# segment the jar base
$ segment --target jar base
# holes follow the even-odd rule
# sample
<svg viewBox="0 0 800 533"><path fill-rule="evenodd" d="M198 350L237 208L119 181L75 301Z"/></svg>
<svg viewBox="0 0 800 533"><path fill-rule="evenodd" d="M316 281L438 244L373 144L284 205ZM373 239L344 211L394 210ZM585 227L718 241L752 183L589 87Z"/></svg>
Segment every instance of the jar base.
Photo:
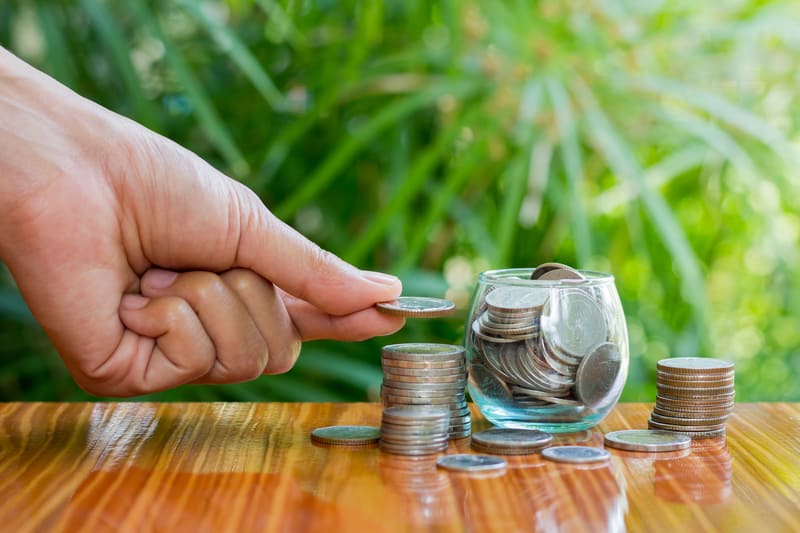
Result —
<svg viewBox="0 0 800 533"><path fill-rule="evenodd" d="M519 408L509 408L483 405L479 407L483 416L494 425L502 428L535 429L552 433L567 433L583 431L591 428L598 424L606 416L607 410L583 416L579 420L569 421L554 421L551 415L545 415L539 410Z"/></svg>

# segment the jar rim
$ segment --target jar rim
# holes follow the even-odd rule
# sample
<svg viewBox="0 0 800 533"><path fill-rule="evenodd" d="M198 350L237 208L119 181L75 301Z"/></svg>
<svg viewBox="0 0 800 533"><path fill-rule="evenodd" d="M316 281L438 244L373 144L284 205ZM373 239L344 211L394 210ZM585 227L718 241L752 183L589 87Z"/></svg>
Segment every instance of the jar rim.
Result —
<svg viewBox="0 0 800 533"><path fill-rule="evenodd" d="M576 270L585 278L580 280L573 279L553 280L534 280L528 279L535 269L529 267L525 268L512 268L488 270L479 274L478 279L479 283L484 283L489 282L494 284L539 287L581 287L613 284L615 279L613 275L605 272L590 270Z"/></svg>

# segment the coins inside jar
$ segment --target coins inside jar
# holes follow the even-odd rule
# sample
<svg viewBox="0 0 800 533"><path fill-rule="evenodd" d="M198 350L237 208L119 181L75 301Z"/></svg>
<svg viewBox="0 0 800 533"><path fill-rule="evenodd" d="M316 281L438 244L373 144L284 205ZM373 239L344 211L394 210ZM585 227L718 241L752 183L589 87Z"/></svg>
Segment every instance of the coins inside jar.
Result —
<svg viewBox="0 0 800 533"><path fill-rule="evenodd" d="M548 262L534 270L531 280L510 281L494 287L477 300L468 327L468 344L472 346L469 378L473 389L487 401L518 407L545 408L571 409L574 416L611 406L621 394L627 370L622 338L611 324L613 310L599 298L597 289L579 272L565 265Z"/></svg>

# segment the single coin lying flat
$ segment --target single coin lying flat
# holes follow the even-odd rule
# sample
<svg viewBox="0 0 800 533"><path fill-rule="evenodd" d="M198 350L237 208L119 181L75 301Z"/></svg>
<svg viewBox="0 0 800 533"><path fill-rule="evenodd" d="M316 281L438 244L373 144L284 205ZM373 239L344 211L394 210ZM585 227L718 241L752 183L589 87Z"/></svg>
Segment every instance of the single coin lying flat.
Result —
<svg viewBox="0 0 800 533"><path fill-rule="evenodd" d="M395 316L400 316L408 318L431 318L447 316L452 314L455 309L455 305L452 301L437 298L401 296L395 300L388 302L383 302L376 304L376 308L383 313Z"/></svg>
<svg viewBox="0 0 800 533"><path fill-rule="evenodd" d="M449 470L467 472L479 472L495 470L499 470L505 468L507 463L504 459L488 455L472 454L456 454L444 456L438 459L436 463L438 467Z"/></svg>
<svg viewBox="0 0 800 533"><path fill-rule="evenodd" d="M604 440L606 446L629 451L654 452L662 452L682 450L690 447L692 442L691 438L687 436L660 430L621 430L608 433L605 435Z"/></svg>
<svg viewBox="0 0 800 533"><path fill-rule="evenodd" d="M380 436L380 432L379 428L371 426L353 426L344 425L340 426L331 426L316 428L311 433L311 441L322 444L341 446L362 446L377 443Z"/></svg>
<svg viewBox="0 0 800 533"><path fill-rule="evenodd" d="M542 456L553 461L566 463L581 464L603 461L609 459L611 455L607 450L600 448L584 446L557 446L548 448L542 450Z"/></svg>

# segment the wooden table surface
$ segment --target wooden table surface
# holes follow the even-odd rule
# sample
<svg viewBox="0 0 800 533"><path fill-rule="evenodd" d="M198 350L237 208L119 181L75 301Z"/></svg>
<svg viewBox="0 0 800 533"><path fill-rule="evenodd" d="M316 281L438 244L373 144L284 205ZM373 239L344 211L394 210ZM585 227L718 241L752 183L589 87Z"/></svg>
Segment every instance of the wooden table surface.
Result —
<svg viewBox="0 0 800 533"><path fill-rule="evenodd" d="M697 442L690 452L647 454L612 450L612 461L592 467L555 464L537 455L509 458L509 468L499 476L477 476L436 470L434 459L417 461L382 453L375 447L356 450L315 446L307 437L314 427L336 424L379 424L381 409L378 404L288 404L0 403L0 530L7 531L309 531L317 532L450 531L727 531L759 532L796 531L800 528L800 404L738 404L728 426L727 440ZM602 431L645 427L650 404L622 404L595 430L560 438L556 441L602 446ZM469 440L452 442L448 453L469 452ZM473 409L477 430L488 426Z"/></svg>

